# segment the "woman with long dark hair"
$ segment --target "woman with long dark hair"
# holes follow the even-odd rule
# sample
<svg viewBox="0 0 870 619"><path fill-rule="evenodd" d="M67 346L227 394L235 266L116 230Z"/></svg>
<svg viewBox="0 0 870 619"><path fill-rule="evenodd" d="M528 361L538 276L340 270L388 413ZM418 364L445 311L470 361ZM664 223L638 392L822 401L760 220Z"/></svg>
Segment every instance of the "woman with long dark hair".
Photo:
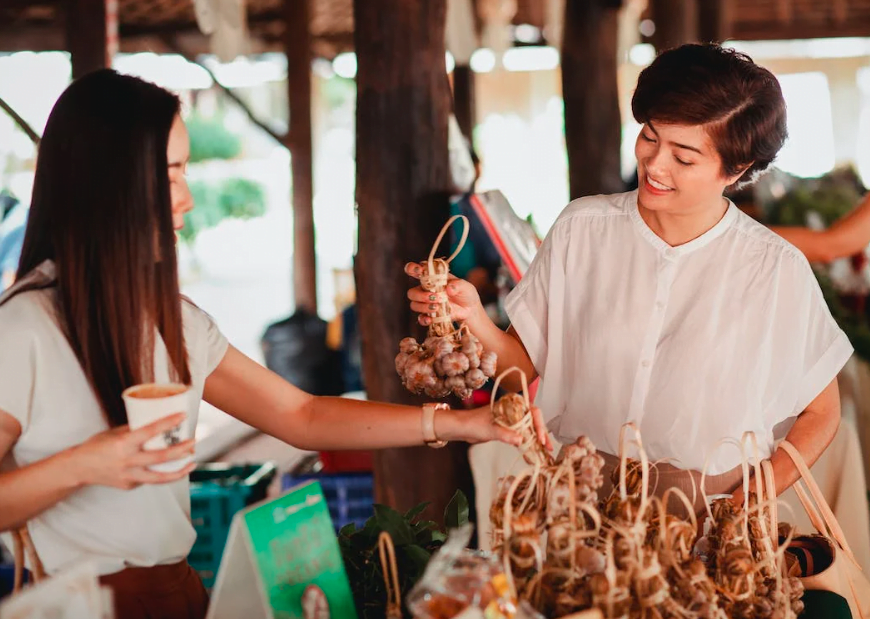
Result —
<svg viewBox="0 0 870 619"><path fill-rule="evenodd" d="M722 439L740 440L746 432L756 433L762 457L771 459L778 493L795 483L799 472L776 442L785 436L812 465L837 433L840 411L836 375L853 353L849 340L833 319L806 258L793 246L743 213L722 195L727 187L750 183L774 161L786 138L786 107L777 78L743 54L715 45L691 44L663 52L640 75L632 100L632 112L642 128L636 142L639 188L625 194L583 197L567 206L554 224L527 273L505 302L512 328L502 332L487 318L474 287L457 279L445 291L455 318L464 321L489 350L497 351L500 369L515 365L543 379L537 400L559 442L568 443L587 435L605 456L605 494L618 458L621 427L631 421L640 429L647 454L658 464L656 494L676 486L691 496L706 466L708 493L733 493L733 501L742 503L740 450L717 446ZM429 324L430 297L417 287L408 294L422 324ZM407 265L408 274L419 275L419 265ZM700 492L694 509L705 509Z"/></svg>
<svg viewBox="0 0 870 619"><path fill-rule="evenodd" d="M177 97L157 86L104 69L77 80L61 95L49 118L40 147L29 220L16 284L0 299L0 460L11 455L13 470L0 474L0 532L26 526L49 575L86 560L96 562L103 582L114 589L118 617L203 617L208 601L201 582L185 561L194 540L187 477L194 464L174 473L152 471L147 467L192 454L193 440L160 451L143 451L145 441L181 423L183 413L130 432L121 392L134 385L151 382L175 382L189 385L196 395L258 429L304 449L373 449L427 444L437 446L448 440L518 442L518 436L494 425L487 410L451 411L428 405L421 409L307 395L230 346L211 319L179 294L174 233L194 204L184 176L190 148ZM195 426L197 409L186 411L187 422Z"/></svg>

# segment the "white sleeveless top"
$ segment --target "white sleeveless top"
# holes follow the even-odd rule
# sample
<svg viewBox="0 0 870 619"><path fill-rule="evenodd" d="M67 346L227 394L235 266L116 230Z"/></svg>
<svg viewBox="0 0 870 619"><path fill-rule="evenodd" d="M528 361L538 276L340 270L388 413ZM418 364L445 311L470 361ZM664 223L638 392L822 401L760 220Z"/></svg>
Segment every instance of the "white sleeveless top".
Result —
<svg viewBox="0 0 870 619"><path fill-rule="evenodd" d="M80 444L109 427L75 354L54 318L54 287L11 294L31 281L49 284L54 280L54 265L45 263L0 298L0 409L18 420L23 432L11 451L11 465L23 467ZM94 485L77 491L27 524L37 551L48 573L55 573L85 561L96 562L100 574L114 573L130 566L149 566L175 563L187 557L196 537L190 518L189 483L187 479L164 485L145 485L130 491ZM182 305L183 328L195 397L187 419L195 426L205 378L218 366L229 344L209 316L186 300ZM168 354L159 337L155 354L155 380L169 381ZM11 548L8 534L3 541Z"/></svg>
<svg viewBox="0 0 870 619"><path fill-rule="evenodd" d="M670 247L647 226L637 210L637 193L582 198L571 203L557 219L529 270L506 300L506 310L542 379L537 401L559 442L569 443L586 434L603 451L616 455L621 425L632 420L639 428L650 459L667 459L680 468L701 470L713 446L724 437L739 439L745 431L755 431L766 458L796 417L835 377L853 352L848 339L832 318L808 261L796 248L731 205L719 223L700 237L682 246ZM740 463L740 453L735 447L722 446L711 455L709 473L724 473Z"/></svg>

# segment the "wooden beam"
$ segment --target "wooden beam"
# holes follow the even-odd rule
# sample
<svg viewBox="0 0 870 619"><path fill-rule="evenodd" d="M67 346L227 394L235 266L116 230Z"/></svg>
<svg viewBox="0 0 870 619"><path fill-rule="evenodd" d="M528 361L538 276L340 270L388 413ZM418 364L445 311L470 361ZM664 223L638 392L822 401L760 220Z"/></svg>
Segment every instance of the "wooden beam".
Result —
<svg viewBox="0 0 870 619"><path fill-rule="evenodd" d="M847 0L832 0L833 20L835 24L840 25L846 23L849 13Z"/></svg>
<svg viewBox="0 0 870 619"><path fill-rule="evenodd" d="M660 51L698 40L698 0L651 0L655 30L652 39L653 45Z"/></svg>
<svg viewBox="0 0 870 619"><path fill-rule="evenodd" d="M616 193L624 190L620 165L621 123L618 94L617 69L618 9L605 7L605 0L566 0L561 68L564 105L566 144L568 153L570 197L574 199L582 196L603 193Z"/></svg>
<svg viewBox="0 0 870 619"><path fill-rule="evenodd" d="M417 404L421 402L403 387L393 368L399 341L406 336L425 337L411 312L405 295L412 282L402 272L405 262L424 259L449 213L449 196L452 183L448 153L448 120L451 106L449 85L444 73L446 0L411 2L404 0L365 0L354 2L355 38L357 58L356 158L356 191L359 237L355 268L366 392L371 400ZM376 501L405 510L422 501L431 501L428 517L441 521L444 508L457 487L466 492L473 507L473 486L465 444L450 444L446 449L434 450L424 447L374 452Z"/></svg>
<svg viewBox="0 0 870 619"><path fill-rule="evenodd" d="M72 79L76 79L89 72L111 66L109 18L110 12L107 8L107 0L68 0L66 7L66 34L67 48L71 55Z"/></svg>
<svg viewBox="0 0 870 619"><path fill-rule="evenodd" d="M189 44L180 42L178 35L161 35L154 40L160 41L160 52L175 53L180 55L188 61L201 67L211 78L214 84L224 95L235 103L246 115L251 122L274 140L280 145L289 148L289 133L278 133L255 115L248 104L236 93L220 81L210 67L198 59L198 54L190 48Z"/></svg>
<svg viewBox="0 0 870 619"><path fill-rule="evenodd" d="M54 25L30 25L19 27L3 24L0 28L0 51L5 52L32 51L58 51L67 49L67 39L62 29Z"/></svg>
<svg viewBox="0 0 870 619"><path fill-rule="evenodd" d="M309 31L309 0L285 0L285 47L287 59L287 71L289 114L289 127L292 174L292 195L294 231L293 270L294 301L297 309L305 309L312 313L317 314L315 234L313 211L313 161L311 95L311 37Z"/></svg>
<svg viewBox="0 0 870 619"><path fill-rule="evenodd" d="M698 39L707 42L723 42L732 37L734 16L734 0L700 0L698 7L699 12Z"/></svg>
<svg viewBox="0 0 870 619"><path fill-rule="evenodd" d="M477 123L476 112L475 81L474 73L468 65L456 65L453 72L453 93L454 113L462 133L471 141L473 137L473 130Z"/></svg>
<svg viewBox="0 0 870 619"><path fill-rule="evenodd" d="M30 139L37 147L40 141L40 137L36 131L31 127L29 123L25 120L0 96L0 109L3 109L12 119L25 133Z"/></svg>
<svg viewBox="0 0 870 619"><path fill-rule="evenodd" d="M777 10L777 19L783 24L790 24L793 19L793 7L792 0L777 0L776 6Z"/></svg>

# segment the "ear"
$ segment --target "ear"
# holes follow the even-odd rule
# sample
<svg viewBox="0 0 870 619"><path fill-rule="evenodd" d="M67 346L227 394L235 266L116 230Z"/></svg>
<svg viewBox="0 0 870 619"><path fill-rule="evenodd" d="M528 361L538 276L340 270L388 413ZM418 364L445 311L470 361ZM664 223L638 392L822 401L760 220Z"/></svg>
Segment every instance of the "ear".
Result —
<svg viewBox="0 0 870 619"><path fill-rule="evenodd" d="M753 166L755 162L753 161L741 167L736 174L724 177L727 182L727 186L731 186L740 181L744 174L749 169Z"/></svg>

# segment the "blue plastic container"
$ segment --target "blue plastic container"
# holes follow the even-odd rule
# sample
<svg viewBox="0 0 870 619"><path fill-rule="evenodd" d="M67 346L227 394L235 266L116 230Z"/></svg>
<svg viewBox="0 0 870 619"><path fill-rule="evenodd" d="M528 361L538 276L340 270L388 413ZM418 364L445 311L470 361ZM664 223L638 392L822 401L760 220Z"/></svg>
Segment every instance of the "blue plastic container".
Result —
<svg viewBox="0 0 870 619"><path fill-rule="evenodd" d="M301 474L287 473L282 478L282 490L286 491L293 487L310 480L316 480L320 482L336 531L351 523L361 528L367 519L373 515L373 475L367 472L337 473L318 472Z"/></svg>

